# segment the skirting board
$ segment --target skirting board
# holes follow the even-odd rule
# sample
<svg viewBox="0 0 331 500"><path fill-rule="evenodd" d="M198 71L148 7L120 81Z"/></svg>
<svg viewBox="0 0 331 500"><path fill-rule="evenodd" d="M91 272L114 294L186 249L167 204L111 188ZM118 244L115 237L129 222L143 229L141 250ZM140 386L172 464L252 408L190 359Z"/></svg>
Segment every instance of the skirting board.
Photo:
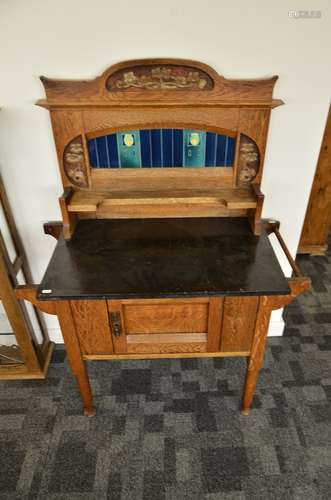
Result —
<svg viewBox="0 0 331 500"><path fill-rule="evenodd" d="M268 335L269 337L274 336L283 336L284 325L285 326L284 322L281 318L280 320L271 321L270 323ZM13 335L6 333L8 330L3 331L1 323L0 325L0 344L7 345L11 345L16 343ZM50 340L56 343L63 344L63 339L60 328L48 328L48 332L50 337Z"/></svg>

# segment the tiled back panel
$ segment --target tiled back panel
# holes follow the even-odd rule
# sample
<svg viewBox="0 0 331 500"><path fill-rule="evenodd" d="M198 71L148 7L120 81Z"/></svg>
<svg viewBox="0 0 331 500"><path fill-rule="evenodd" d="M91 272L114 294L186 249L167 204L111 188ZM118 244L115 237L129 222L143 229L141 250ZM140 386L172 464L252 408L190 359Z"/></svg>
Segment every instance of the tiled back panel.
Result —
<svg viewBox="0 0 331 500"><path fill-rule="evenodd" d="M98 137L88 141L88 146L91 168L146 168L161 167L165 168L178 167L201 167L232 166L234 161L235 147L235 138L210 132L185 129L145 129L143 130L131 130ZM195 140L195 144L191 144L192 136Z"/></svg>

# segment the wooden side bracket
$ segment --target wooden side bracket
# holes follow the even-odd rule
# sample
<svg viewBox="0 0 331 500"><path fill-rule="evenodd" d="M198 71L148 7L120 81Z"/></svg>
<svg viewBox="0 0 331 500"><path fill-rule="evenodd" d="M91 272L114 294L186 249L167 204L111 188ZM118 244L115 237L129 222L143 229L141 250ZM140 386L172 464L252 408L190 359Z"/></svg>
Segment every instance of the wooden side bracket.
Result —
<svg viewBox="0 0 331 500"><path fill-rule="evenodd" d="M265 229L268 235L274 232L281 247L284 252L293 271L293 277L289 278L288 282L291 292L289 295L270 297L272 309L278 309L286 306L299 295L311 288L311 282L310 278L303 276L303 274L291 255L286 244L279 231L280 222L275 220L264 220L263 223Z"/></svg>
<svg viewBox="0 0 331 500"><path fill-rule="evenodd" d="M293 301L297 296L304 292L309 290L311 287L311 281L309 278L301 276L303 277L297 277L289 278L288 282L291 292L289 295L277 296L274 297L270 296L270 299L272 310L283 308Z"/></svg>
<svg viewBox="0 0 331 500"><path fill-rule="evenodd" d="M63 223L60 221L50 221L43 224L44 233L52 236L57 240L58 240L63 230Z"/></svg>
<svg viewBox="0 0 331 500"><path fill-rule="evenodd" d="M15 293L17 298L21 300L26 300L32 303L36 307L42 311L48 314L57 314L56 309L56 301L41 301L37 299L37 291L38 285L20 285L15 288Z"/></svg>

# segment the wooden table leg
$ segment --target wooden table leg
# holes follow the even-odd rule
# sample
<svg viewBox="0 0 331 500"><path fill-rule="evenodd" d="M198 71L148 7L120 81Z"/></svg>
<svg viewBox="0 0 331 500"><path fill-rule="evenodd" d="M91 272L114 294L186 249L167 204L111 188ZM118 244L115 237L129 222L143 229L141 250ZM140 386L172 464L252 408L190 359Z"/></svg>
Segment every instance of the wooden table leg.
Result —
<svg viewBox="0 0 331 500"><path fill-rule="evenodd" d="M96 412L93 406L93 399L88 374L84 360L83 360L79 344L76 334L76 330L69 301L59 301L56 305L57 313L65 343L69 363L78 384L81 397L84 407L84 415L91 417L95 415Z"/></svg>
<svg viewBox="0 0 331 500"><path fill-rule="evenodd" d="M263 365L266 339L268 332L268 328L272 309L269 303L268 297L262 296L260 300L259 309L257 314L254 337L252 343L251 354L248 360L248 364L242 405L242 415L249 415L249 410L254 394L259 373L260 370Z"/></svg>

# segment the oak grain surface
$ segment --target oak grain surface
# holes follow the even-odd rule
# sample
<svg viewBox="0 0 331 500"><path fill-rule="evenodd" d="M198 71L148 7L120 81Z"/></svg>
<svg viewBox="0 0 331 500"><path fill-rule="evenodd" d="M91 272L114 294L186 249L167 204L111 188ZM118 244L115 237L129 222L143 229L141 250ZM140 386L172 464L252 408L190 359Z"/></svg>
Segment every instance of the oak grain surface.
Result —
<svg viewBox="0 0 331 500"><path fill-rule="evenodd" d="M124 305L124 321L127 334L152 333L180 333L203 332L207 332L208 316L208 304L191 303L185 303L161 304L155 305L146 303L145 305Z"/></svg>

